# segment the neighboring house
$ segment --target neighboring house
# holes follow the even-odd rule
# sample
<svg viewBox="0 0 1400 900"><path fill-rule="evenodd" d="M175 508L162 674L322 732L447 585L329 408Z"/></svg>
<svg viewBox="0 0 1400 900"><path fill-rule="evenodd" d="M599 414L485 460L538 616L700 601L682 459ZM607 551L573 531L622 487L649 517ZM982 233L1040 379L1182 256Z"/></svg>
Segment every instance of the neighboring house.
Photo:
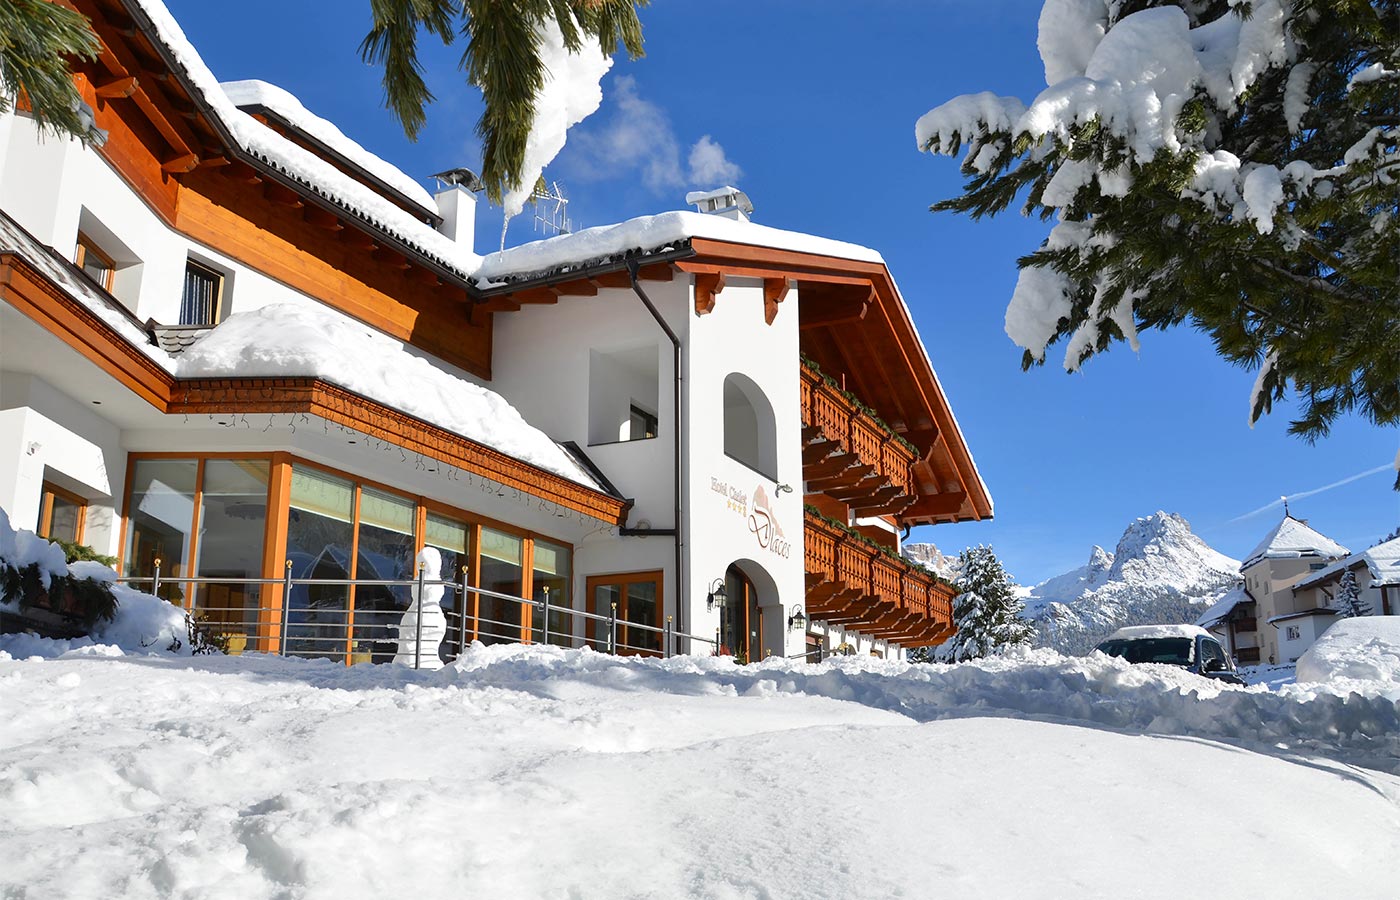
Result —
<svg viewBox="0 0 1400 900"><path fill-rule="evenodd" d="M1311 574L1293 586L1292 590L1298 603L1306 606L1339 608L1338 593L1344 572L1351 571L1360 591L1360 599L1369 609L1369 615L1400 615L1400 538L1395 538L1349 556Z"/></svg>
<svg viewBox="0 0 1400 900"><path fill-rule="evenodd" d="M118 556L124 576L207 577L228 582L160 588L238 637L235 646L353 661L385 657L408 592L399 587L251 584L236 579L412 578L416 551L430 545L443 553L446 575L495 592L449 607L449 643L543 640L600 645L599 621L543 614L513 595L606 617L615 607L623 645L642 653L661 650L657 627L705 638L746 659L842 647L894 656L950 635L952 589L897 555L904 526L990 518L993 504L890 272L874 250L750 223L748 198L730 187L691 198L704 210L647 217L480 256L473 251L475 200L470 172L448 173L437 195L348 139L284 92L257 82L220 86L158 0L75 0L104 46L75 76L106 142L92 147L39 134L23 110L0 116L0 499L14 523ZM713 652L713 644L681 639L681 652Z"/></svg>
<svg viewBox="0 0 1400 900"><path fill-rule="evenodd" d="M1240 570L1244 580L1243 591L1255 609L1244 606L1242 619L1255 626L1259 663L1293 663L1332 622L1336 610L1315 604L1310 596L1296 596L1292 588L1301 580L1350 554L1346 548L1309 527L1307 523L1286 515L1245 559ZM1236 637L1242 637L1242 629L1236 631Z"/></svg>
<svg viewBox="0 0 1400 900"><path fill-rule="evenodd" d="M1215 636L1240 665L1256 665L1261 661L1260 636L1258 625L1258 605L1240 584L1226 593L1197 620L1196 624L1206 629Z"/></svg>

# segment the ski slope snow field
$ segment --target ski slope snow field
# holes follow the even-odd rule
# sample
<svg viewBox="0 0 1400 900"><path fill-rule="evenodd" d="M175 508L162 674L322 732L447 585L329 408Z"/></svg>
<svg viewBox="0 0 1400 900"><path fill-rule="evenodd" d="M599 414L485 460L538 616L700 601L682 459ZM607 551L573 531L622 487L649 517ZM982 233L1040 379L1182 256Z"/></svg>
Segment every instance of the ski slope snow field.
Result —
<svg viewBox="0 0 1400 900"><path fill-rule="evenodd" d="M725 659L624 660L587 652L534 647L477 648L440 673L257 657L139 657L89 645L52 659L0 657L0 894L8 898L824 898L903 897L1050 898L1226 896L1394 898L1400 874L1400 685L1380 683L1344 694L1300 684L1276 692L1220 686L1173 669L1036 651L1023 657L942 667L850 658L811 666L775 661L742 668Z"/></svg>

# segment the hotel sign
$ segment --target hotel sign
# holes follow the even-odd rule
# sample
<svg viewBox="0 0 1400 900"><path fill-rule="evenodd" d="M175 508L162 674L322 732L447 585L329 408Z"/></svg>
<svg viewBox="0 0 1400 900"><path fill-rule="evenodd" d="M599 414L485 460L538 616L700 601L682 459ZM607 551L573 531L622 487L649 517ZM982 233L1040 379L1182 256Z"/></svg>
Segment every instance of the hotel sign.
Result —
<svg viewBox="0 0 1400 900"><path fill-rule="evenodd" d="M712 476L710 482L711 491L723 497L727 509L746 520L747 529L754 537L760 548L785 559L791 556L791 542L786 539L766 490L762 485L756 486L751 496L739 488Z"/></svg>

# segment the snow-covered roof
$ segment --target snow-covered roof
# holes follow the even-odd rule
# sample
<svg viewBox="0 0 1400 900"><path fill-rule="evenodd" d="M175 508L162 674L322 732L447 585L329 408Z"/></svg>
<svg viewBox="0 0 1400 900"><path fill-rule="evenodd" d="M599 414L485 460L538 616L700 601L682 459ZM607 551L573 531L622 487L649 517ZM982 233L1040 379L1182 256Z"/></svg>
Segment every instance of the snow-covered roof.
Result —
<svg viewBox="0 0 1400 900"><path fill-rule="evenodd" d="M858 245L763 225L689 211L674 211L635 218L617 224L600 226L521 245L486 255L477 271L483 287L513 279L547 274L565 267L577 268L619 257L629 252L656 252L694 238L701 238L883 264L884 260L877 251Z"/></svg>
<svg viewBox="0 0 1400 900"><path fill-rule="evenodd" d="M437 216L438 210L432 196L420 184L398 168L372 153L344 134L331 122L309 111L294 95L275 85L259 80L223 82L220 87L234 105L245 110L264 109L281 119L296 130L367 173L405 200L419 207L424 215Z"/></svg>
<svg viewBox="0 0 1400 900"><path fill-rule="evenodd" d="M316 377L595 490L603 489L555 441L527 422L514 407L496 392L454 375L406 349L402 343L321 304L274 304L246 312L234 313L177 357L177 376L187 378Z"/></svg>
<svg viewBox="0 0 1400 900"><path fill-rule="evenodd" d="M1236 607L1245 603L1253 602L1242 585L1235 587L1228 591L1205 611L1196 621L1196 625L1207 629L1227 619Z"/></svg>
<svg viewBox="0 0 1400 900"><path fill-rule="evenodd" d="M217 81L161 0L134 0L154 28L156 37L218 122L241 149L282 174L308 188L346 212L374 226L463 278L470 276L481 259L471 249L453 241L386 198L237 108Z"/></svg>
<svg viewBox="0 0 1400 900"><path fill-rule="evenodd" d="M1158 624L1121 627L1109 636L1108 640L1138 640L1172 638L1194 638L1198 636L1211 636L1204 628L1197 625L1185 624Z"/></svg>
<svg viewBox="0 0 1400 900"><path fill-rule="evenodd" d="M1364 565L1368 568L1373 584L1400 584L1400 537L1348 556L1310 575L1293 586L1295 592L1330 580L1340 575L1342 571Z"/></svg>
<svg viewBox="0 0 1400 900"><path fill-rule="evenodd" d="M30 234L2 211L0 211L0 251L12 251L23 258L56 284L60 286L105 324L166 371L173 371L173 362L169 354L151 343L149 335L131 313L113 298L94 284L85 274L65 258Z"/></svg>
<svg viewBox="0 0 1400 900"><path fill-rule="evenodd" d="M1242 565L1241 570L1248 568L1264 559L1295 558L1313 556L1329 558L1345 557L1351 551L1316 531L1303 522L1286 515L1247 557Z"/></svg>

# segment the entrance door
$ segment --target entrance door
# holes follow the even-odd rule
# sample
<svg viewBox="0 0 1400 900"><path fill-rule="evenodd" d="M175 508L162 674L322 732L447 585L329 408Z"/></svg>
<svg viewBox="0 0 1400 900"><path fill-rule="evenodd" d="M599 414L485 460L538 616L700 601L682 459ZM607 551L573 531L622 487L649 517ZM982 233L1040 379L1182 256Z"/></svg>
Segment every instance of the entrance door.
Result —
<svg viewBox="0 0 1400 900"><path fill-rule="evenodd" d="M763 610L759 603L758 593L753 583L737 566L731 565L725 573L727 601L721 613L722 652L731 654L742 664L759 660L766 655L762 646L763 624Z"/></svg>

